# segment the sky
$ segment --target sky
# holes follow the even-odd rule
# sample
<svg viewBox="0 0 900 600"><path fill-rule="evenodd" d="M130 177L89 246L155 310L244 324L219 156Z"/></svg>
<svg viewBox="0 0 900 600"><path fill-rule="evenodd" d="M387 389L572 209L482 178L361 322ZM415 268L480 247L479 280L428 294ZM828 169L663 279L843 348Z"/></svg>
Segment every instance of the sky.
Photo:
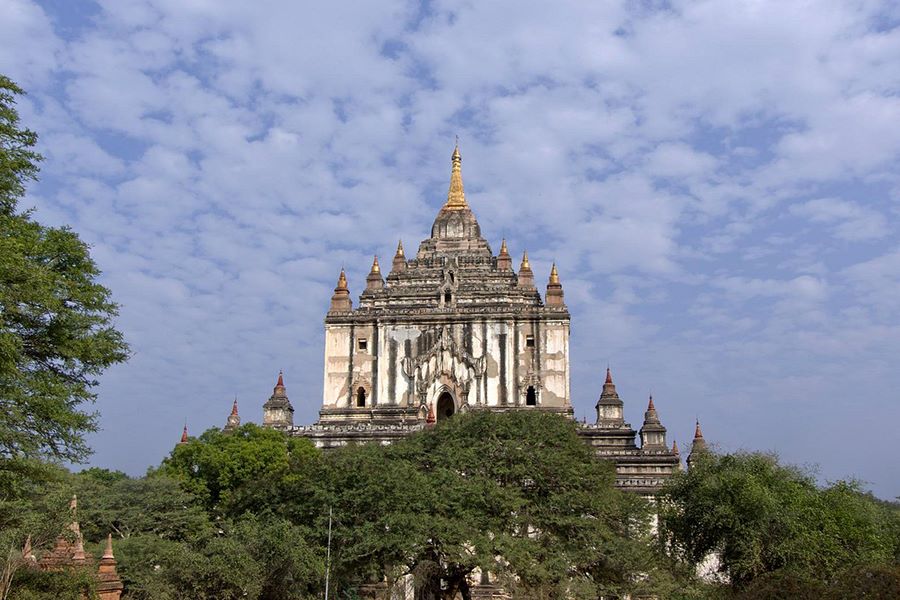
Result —
<svg viewBox="0 0 900 600"><path fill-rule="evenodd" d="M900 497L900 368L900 5L891 1L499 2L335 2L191 0L0 0L0 70L29 92L17 105L24 123L39 133L43 172L22 203L46 224L69 224L87 242L120 309L118 321L134 356L104 374L97 389L101 431L90 437L94 465L140 474L170 452L186 420L192 434L223 425L236 395L243 420L257 422L281 368L298 425L314 422L321 402L325 311L342 264L354 297L360 293L374 253L388 260L401 237L409 255L425 237L446 195L454 140L459 136L467 198L495 252L504 236L514 257L527 250L540 286L556 260L571 314L572 395L576 416L590 419L609 363L630 422L639 429L650 392L671 440L687 449L698 417L707 439L724 451L771 450L787 462L815 470L822 483L852 476L882 498Z"/></svg>

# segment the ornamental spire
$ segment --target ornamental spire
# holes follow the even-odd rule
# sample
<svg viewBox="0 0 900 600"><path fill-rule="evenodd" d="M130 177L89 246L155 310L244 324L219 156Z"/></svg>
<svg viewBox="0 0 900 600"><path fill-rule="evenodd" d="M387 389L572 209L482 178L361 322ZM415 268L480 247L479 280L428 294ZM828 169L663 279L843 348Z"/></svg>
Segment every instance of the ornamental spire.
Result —
<svg viewBox="0 0 900 600"><path fill-rule="evenodd" d="M534 275L529 262L527 251L525 251L520 266L518 277L518 283L519 287L528 288L534 288Z"/></svg>
<svg viewBox="0 0 900 600"><path fill-rule="evenodd" d="M461 210L469 208L465 196L461 172L461 156L457 143L451 158L452 164L451 177L447 200L444 209L455 210Z"/></svg>
<svg viewBox="0 0 900 600"><path fill-rule="evenodd" d="M707 444L703 436L699 421L699 418L696 421L694 438L692 444L690 453L687 459L687 461L689 468L696 462L698 456L707 452L708 448Z"/></svg>
<svg viewBox="0 0 900 600"><path fill-rule="evenodd" d="M237 399L235 396L231 413L231 416L238 416L238 408Z"/></svg>
<svg viewBox="0 0 900 600"><path fill-rule="evenodd" d="M342 266L337 284L332 297L329 312L348 312L352 310L352 301L351 303L345 272Z"/></svg>
<svg viewBox="0 0 900 600"><path fill-rule="evenodd" d="M561 307L565 306L563 289L559 277L555 261L552 266L546 291L546 304L549 306L557 306Z"/></svg>
<svg viewBox="0 0 900 600"><path fill-rule="evenodd" d="M384 285L384 282L382 278L377 255L374 258L370 272L366 279L367 284L366 286L366 290L375 290L382 289Z"/></svg>
<svg viewBox="0 0 900 600"><path fill-rule="evenodd" d="M181 437L179 444L186 444L188 441L188 429L186 423L185 423Z"/></svg>
<svg viewBox="0 0 900 600"><path fill-rule="evenodd" d="M392 262L392 271L400 271L405 269L407 265L403 246L401 239L398 243L397 249Z"/></svg>
<svg viewBox="0 0 900 600"><path fill-rule="evenodd" d="M497 257L497 266L499 270L512 271L512 259L509 253L505 237L501 243L500 251Z"/></svg>

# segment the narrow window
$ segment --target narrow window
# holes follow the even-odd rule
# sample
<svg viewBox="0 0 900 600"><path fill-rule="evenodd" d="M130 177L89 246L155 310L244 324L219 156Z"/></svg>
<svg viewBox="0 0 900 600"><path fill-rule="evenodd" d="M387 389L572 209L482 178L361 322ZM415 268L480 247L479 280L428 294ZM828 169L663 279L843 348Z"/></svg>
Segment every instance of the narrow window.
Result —
<svg viewBox="0 0 900 600"><path fill-rule="evenodd" d="M363 351L367 350L367 339L363 338L362 338L358 340L358 349L362 351Z"/></svg>
<svg viewBox="0 0 900 600"><path fill-rule="evenodd" d="M451 293L448 289L444 294L444 300L445 304L447 304L451 303L452 295Z"/></svg>
<svg viewBox="0 0 900 600"><path fill-rule="evenodd" d="M533 385L527 388L526 399L526 406L536 406L536 391Z"/></svg>
<svg viewBox="0 0 900 600"><path fill-rule="evenodd" d="M357 407L365 407L366 403L366 392L364 388L360 387L357 391L357 396L356 403Z"/></svg>
<svg viewBox="0 0 900 600"><path fill-rule="evenodd" d="M526 347L531 348L535 347L535 341L533 336L530 335L526 337Z"/></svg>

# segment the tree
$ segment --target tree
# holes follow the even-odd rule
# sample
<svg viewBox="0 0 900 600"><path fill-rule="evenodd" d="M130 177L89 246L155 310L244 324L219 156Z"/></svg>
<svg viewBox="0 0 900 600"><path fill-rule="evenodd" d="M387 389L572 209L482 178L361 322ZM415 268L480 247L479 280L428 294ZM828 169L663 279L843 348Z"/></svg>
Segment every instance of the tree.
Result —
<svg viewBox="0 0 900 600"><path fill-rule="evenodd" d="M663 491L662 539L669 543L672 553L692 564L697 564L715 552L721 570L736 591L793 585L803 588L805 580L814 580L827 587L833 583L831 578L842 569L856 565L890 565L895 557L897 540L898 515L859 490L858 483L838 482L823 489L817 487L812 476L796 468L780 465L773 455L747 453L720 455L706 452L687 473L674 476Z"/></svg>
<svg viewBox="0 0 900 600"><path fill-rule="evenodd" d="M652 572L647 508L641 499L615 490L613 466L598 459L577 436L573 422L563 417L535 412L500 414L480 411L457 416L435 428L385 447L370 445L343 449L325 456L329 502L334 508L335 519L333 556L337 583L347 589L387 577L389 586L398 576L414 575L417 599L470 598L469 580L478 571L516 582L522 591L542 590L544 597L562 597L581 587L594 599L600 593L637 592L651 584L636 581L635 574Z"/></svg>
<svg viewBox="0 0 900 600"><path fill-rule="evenodd" d="M127 346L112 322L118 310L107 289L95 281L100 273L86 246L71 229L47 227L34 221L30 211L18 212L18 203L25 192L25 183L36 178L40 156L34 150L37 134L20 126L14 98L24 92L7 78L0 75L0 469L12 460L44 457L79 462L89 454L83 435L96 429L95 415L82 408L95 399L96 378L108 367L127 358Z"/></svg>
<svg viewBox="0 0 900 600"><path fill-rule="evenodd" d="M180 480L184 487L202 500L207 508L222 516L239 516L246 511L259 512L272 505L272 488L307 461L315 459L319 453L309 440L288 437L281 432L249 423L228 434L217 429L210 429L197 438L176 446L158 469L159 473Z"/></svg>

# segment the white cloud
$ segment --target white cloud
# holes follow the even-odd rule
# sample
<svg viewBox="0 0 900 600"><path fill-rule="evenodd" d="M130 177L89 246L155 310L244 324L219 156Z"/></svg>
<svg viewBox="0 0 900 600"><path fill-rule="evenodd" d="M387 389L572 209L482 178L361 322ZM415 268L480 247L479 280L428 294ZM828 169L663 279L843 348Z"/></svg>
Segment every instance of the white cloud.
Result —
<svg viewBox="0 0 900 600"><path fill-rule="evenodd" d="M245 417L256 418L278 368L285 368L299 421L315 419L321 387L321 320L339 268L345 263L353 292L359 293L373 253L390 256L400 236L411 255L444 197L453 135L460 134L467 194L494 249L504 235L517 257L527 247L541 278L556 259L573 315L573 388L578 413L591 411L607 358L621 371L636 419L648 386L664 401L669 432L684 441L696 414L708 415L710 438L778 449L794 460L846 465L886 495L899 493L891 467L870 457L890 455L887 432L873 430L872 447L831 448L766 428L776 412L787 430L806 425L793 403L805 386L834 403L832 423L849 421L862 411L900 417L883 392L900 386L898 375L881 364L898 349L896 248L900 240L889 218L896 213L900 31L873 27L885 3L806 2L674 2L664 10L631 3L519 3L515 10L488 3L379 3L309 7L272 0L260 3L103 0L99 12L72 30L65 14L21 0L11 0L1 30L0 69L29 88L22 115L40 133L48 160L32 198L42 219L71 223L89 242L122 309L121 323L136 351L135 359L104 377L99 404L109 431L96 438L99 456L138 473L169 449L186 415L194 429L220 423L236 392ZM824 383L837 363L847 365L862 406L846 407ZM134 432L136 451L118 452L116 430Z"/></svg>
<svg viewBox="0 0 900 600"><path fill-rule="evenodd" d="M864 207L854 202L835 198L820 198L792 207L791 212L796 215L807 218L813 222L832 226L835 236L848 241L859 241L883 238L888 232L886 220L881 213Z"/></svg>

